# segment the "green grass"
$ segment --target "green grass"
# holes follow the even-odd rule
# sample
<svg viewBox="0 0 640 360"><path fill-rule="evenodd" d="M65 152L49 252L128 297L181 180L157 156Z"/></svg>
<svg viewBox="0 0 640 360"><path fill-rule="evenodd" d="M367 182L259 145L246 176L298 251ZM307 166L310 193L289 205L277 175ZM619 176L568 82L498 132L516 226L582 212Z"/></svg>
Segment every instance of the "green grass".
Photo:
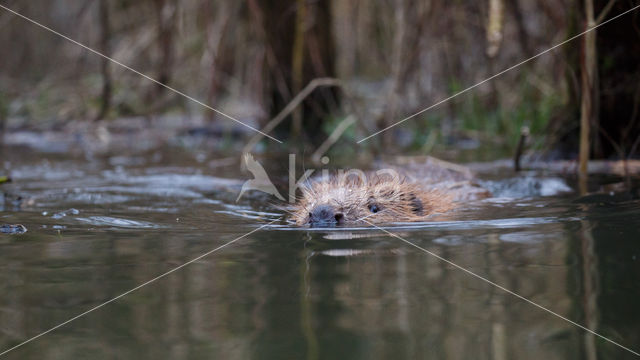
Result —
<svg viewBox="0 0 640 360"><path fill-rule="evenodd" d="M538 150L543 144L549 120L562 105L561 98L557 93L544 93L524 80L520 85L514 88L512 94L499 94L493 103L490 98L471 92L454 99L448 104L444 104L402 124L392 130L397 134L401 133L412 138L408 147L400 147L394 150L408 154L437 154L443 151L456 150L458 154L467 153L471 160L487 160L511 156L519 140L522 127L528 126L530 133L529 149ZM352 154L376 142L371 142L360 145L353 145L360 137L356 126L351 126L329 152L335 154ZM328 136L344 118L335 116L325 120L323 127L324 136ZM453 94L463 89L453 81L449 92ZM510 106L501 103L501 98L511 96ZM470 140L472 145L465 149L461 145L463 141L468 145Z"/></svg>
<svg viewBox="0 0 640 360"><path fill-rule="evenodd" d="M542 136L554 109L559 105L557 96L540 96L539 92L524 84L517 92L519 99L516 105L509 108L498 105L491 108L485 105L477 96L473 96L462 105L460 115L463 130L472 130L481 132L488 136L500 136L508 145L515 146L519 139L521 128L525 126L529 127L532 137Z"/></svg>
<svg viewBox="0 0 640 360"><path fill-rule="evenodd" d="M475 93L469 93L452 100L454 104L443 104L441 108L437 108L423 115L414 121L410 121L405 124L411 126L415 135L412 148L427 152L434 147L446 146L448 141L441 132L445 121L451 122L450 127L453 135L473 138L484 145L491 144L508 148L514 148L519 140L521 130L523 126L528 126L532 138L536 139L545 136L547 125L553 114L561 105L559 94L544 95L529 84L525 83L518 88L514 89L515 104L508 107L500 103L499 96L493 105L489 104L490 99L482 98ZM454 94L462 89L453 81L449 93ZM445 116L444 106L450 106L449 116ZM539 145L540 141L533 142Z"/></svg>

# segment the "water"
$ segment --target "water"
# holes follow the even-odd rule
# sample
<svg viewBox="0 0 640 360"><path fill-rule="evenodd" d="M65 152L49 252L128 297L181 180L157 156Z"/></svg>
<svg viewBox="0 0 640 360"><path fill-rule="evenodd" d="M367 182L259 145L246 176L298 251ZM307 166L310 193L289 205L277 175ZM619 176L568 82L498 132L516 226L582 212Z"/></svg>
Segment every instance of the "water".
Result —
<svg viewBox="0 0 640 360"><path fill-rule="evenodd" d="M428 251L424 252L378 229L342 228L331 231L296 228L281 220L267 198L255 194L238 204L234 202L242 182L219 179L245 179L236 162L223 156L176 150L146 153L129 157L91 155L91 162L85 156L37 153L15 148L5 153L14 182L1 187L12 194L5 199L0 224L24 224L29 231L21 235L0 235L0 348L1 352L274 220L271 224L4 355L8 359L111 359L115 358L228 359L415 359L613 359L636 358L633 354L441 260L435 254L635 351L640 351L640 202L637 190L627 191L616 178L596 178L591 185L592 195L578 196L573 180L531 173L514 180L511 174L491 175L484 184L500 197L469 205L454 222L389 225L384 229ZM24 197L20 203L13 201L18 194Z"/></svg>

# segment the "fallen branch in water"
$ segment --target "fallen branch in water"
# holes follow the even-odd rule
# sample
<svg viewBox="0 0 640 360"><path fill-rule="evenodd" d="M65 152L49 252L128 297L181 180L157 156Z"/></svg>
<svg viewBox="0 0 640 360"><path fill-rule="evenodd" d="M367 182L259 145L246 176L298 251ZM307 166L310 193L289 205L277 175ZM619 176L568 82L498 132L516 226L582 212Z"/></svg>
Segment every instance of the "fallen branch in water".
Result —
<svg viewBox="0 0 640 360"><path fill-rule="evenodd" d="M640 160L619 160L615 161L599 160L592 160L588 162L588 174L604 174L629 175L640 175ZM579 169L579 164L574 161L554 161L550 162L535 162L527 165L526 168L533 169L547 169L558 172L569 173L577 173Z"/></svg>
<svg viewBox="0 0 640 360"><path fill-rule="evenodd" d="M640 160L590 160L588 163L588 174L618 175L624 176L631 175L640 175ZM575 160L558 160L554 161L539 161L525 162L522 166L522 170L544 170L559 174L578 174L580 164ZM464 164L475 172L486 173L501 169L512 168L513 160L499 160L491 162L483 162Z"/></svg>

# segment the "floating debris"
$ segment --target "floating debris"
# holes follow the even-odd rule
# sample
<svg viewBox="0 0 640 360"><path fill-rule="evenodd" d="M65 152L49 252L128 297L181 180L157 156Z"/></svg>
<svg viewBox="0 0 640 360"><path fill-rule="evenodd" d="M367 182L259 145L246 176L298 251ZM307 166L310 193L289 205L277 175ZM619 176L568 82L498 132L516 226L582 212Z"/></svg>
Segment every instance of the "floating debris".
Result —
<svg viewBox="0 0 640 360"><path fill-rule="evenodd" d="M21 224L17 224L13 225L3 224L4 225L0 225L0 233L5 234L15 235L18 234L23 234L27 232L27 228Z"/></svg>

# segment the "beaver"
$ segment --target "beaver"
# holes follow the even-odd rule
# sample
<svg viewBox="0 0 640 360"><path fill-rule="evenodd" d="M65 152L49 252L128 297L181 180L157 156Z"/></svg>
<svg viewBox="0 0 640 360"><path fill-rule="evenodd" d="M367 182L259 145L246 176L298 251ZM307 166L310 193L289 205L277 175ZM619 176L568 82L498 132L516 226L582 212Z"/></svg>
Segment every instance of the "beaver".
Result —
<svg viewBox="0 0 640 360"><path fill-rule="evenodd" d="M472 174L461 167L450 167L443 165L448 163L431 160L415 168L411 166L399 167L388 167L375 173L358 172L335 175L310 182L300 188L302 195L290 209L293 221L299 225L309 225L313 227L329 227L337 225L354 224L362 225L401 222L432 221L446 218L442 215L451 211L466 201L480 199L492 196L487 190L474 183Z"/></svg>

